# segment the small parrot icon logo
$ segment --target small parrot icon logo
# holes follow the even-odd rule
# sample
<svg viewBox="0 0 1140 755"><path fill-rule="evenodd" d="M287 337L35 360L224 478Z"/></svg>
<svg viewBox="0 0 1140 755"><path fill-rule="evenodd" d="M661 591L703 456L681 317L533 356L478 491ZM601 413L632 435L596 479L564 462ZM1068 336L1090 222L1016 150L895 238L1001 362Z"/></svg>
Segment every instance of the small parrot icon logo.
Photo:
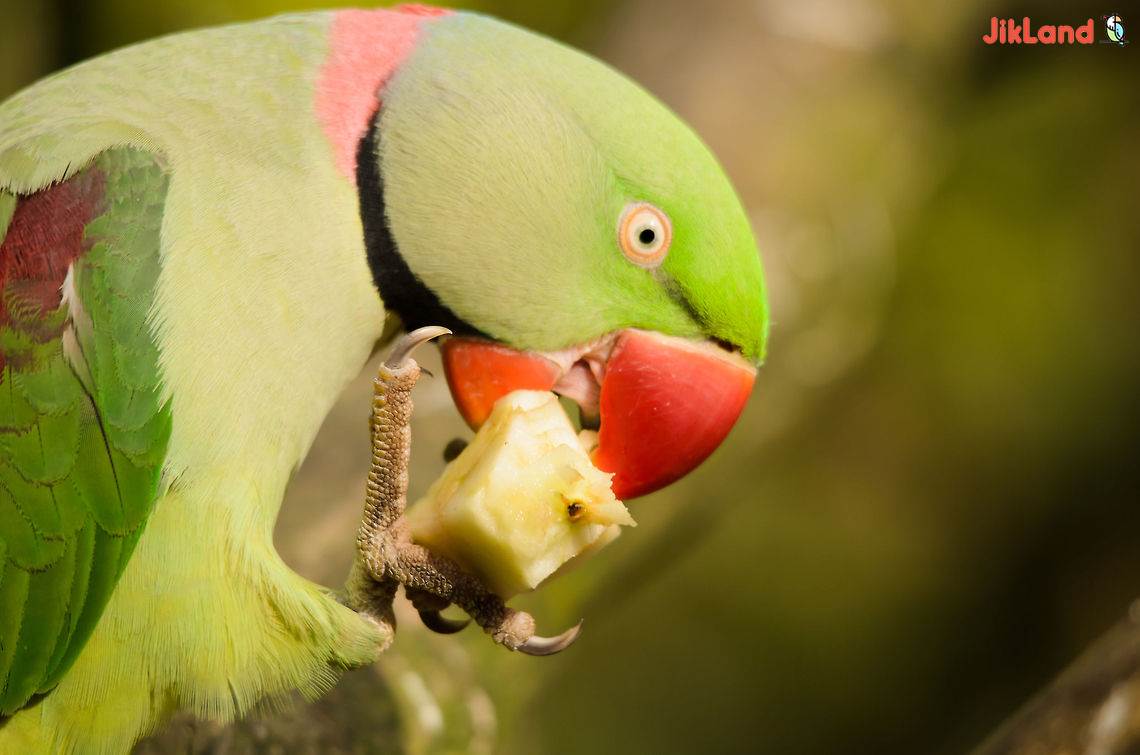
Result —
<svg viewBox="0 0 1140 755"><path fill-rule="evenodd" d="M1123 20L1120 15L1115 13L1104 17L1106 31L1109 42L1117 44L1121 46L1128 44L1129 40L1125 39L1125 32Z"/></svg>

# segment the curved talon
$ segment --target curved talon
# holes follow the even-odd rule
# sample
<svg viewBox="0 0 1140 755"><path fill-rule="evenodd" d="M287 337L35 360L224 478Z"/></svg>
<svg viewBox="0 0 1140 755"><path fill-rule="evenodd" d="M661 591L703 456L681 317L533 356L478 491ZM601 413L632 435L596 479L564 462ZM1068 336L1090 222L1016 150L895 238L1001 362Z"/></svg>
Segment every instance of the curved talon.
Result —
<svg viewBox="0 0 1140 755"><path fill-rule="evenodd" d="M443 326L424 326L404 335L396 344L384 363L387 368L394 369L401 367L417 347L428 341L443 335L449 335L453 332Z"/></svg>
<svg viewBox="0 0 1140 755"><path fill-rule="evenodd" d="M543 656L552 655L560 652L574 643L580 634L583 621L579 621L577 625L554 637L533 636L518 646L517 650L525 654L536 656Z"/></svg>
<svg viewBox="0 0 1140 755"><path fill-rule="evenodd" d="M420 610L419 615L426 628L436 633L447 635L457 633L467 627L470 623L470 619L450 619L442 616L439 611L431 610Z"/></svg>

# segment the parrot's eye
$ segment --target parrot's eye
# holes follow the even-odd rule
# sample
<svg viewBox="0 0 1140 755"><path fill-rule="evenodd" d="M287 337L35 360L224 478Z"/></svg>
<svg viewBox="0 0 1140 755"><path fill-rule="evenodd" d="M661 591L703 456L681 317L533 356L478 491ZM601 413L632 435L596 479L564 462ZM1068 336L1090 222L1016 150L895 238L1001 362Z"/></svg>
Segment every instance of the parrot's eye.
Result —
<svg viewBox="0 0 1140 755"><path fill-rule="evenodd" d="M657 267L664 260L672 239L672 230L669 218L663 211L649 203L640 202L627 205L620 216L618 227L618 240L624 255L634 264L648 268Z"/></svg>

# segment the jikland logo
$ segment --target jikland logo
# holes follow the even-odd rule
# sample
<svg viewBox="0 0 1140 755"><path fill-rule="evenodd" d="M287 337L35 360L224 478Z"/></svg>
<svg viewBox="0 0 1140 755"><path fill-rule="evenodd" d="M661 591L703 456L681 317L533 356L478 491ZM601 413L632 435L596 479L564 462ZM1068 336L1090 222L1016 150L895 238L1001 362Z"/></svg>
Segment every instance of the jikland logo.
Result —
<svg viewBox="0 0 1140 755"><path fill-rule="evenodd" d="M1046 25L1034 26L1029 17L1024 17L1019 21L1013 18L1003 19L992 17L989 33L983 35L982 40L989 45L999 44L1028 45L1080 44L1091 45L1097 41L1095 37L1095 21L1091 18L1085 23L1078 26L1066 25ZM1122 46L1129 43L1125 36L1124 23L1120 14L1114 14L1102 17L1105 34L1107 38L1099 41Z"/></svg>
<svg viewBox="0 0 1140 755"><path fill-rule="evenodd" d="M1120 46L1128 44L1129 40L1125 38L1125 32L1123 20L1119 14L1113 14L1102 17L1105 23L1105 29L1107 37L1102 43L1116 44Z"/></svg>

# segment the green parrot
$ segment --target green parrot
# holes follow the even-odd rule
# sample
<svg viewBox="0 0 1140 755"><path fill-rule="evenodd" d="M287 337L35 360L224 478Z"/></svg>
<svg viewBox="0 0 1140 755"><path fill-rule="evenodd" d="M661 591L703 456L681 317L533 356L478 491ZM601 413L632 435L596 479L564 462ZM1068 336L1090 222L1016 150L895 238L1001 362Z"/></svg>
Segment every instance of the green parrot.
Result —
<svg viewBox="0 0 1140 755"><path fill-rule="evenodd" d="M599 433L594 459L623 499L650 492L689 472L720 444L742 409L765 348L767 316L761 265L744 210L714 157L690 129L645 91L589 56L492 18L419 6L293 15L169 36L102 56L46 78L0 105L0 714L0 753L122 753L178 710L221 721L295 690L314 696L334 685L339 671L375 661L385 643L376 623L288 569L272 546L272 531L285 488L338 395L394 327L444 326L456 334L443 345L448 382L462 416L478 427L498 398L517 388L549 389L576 400Z"/></svg>

